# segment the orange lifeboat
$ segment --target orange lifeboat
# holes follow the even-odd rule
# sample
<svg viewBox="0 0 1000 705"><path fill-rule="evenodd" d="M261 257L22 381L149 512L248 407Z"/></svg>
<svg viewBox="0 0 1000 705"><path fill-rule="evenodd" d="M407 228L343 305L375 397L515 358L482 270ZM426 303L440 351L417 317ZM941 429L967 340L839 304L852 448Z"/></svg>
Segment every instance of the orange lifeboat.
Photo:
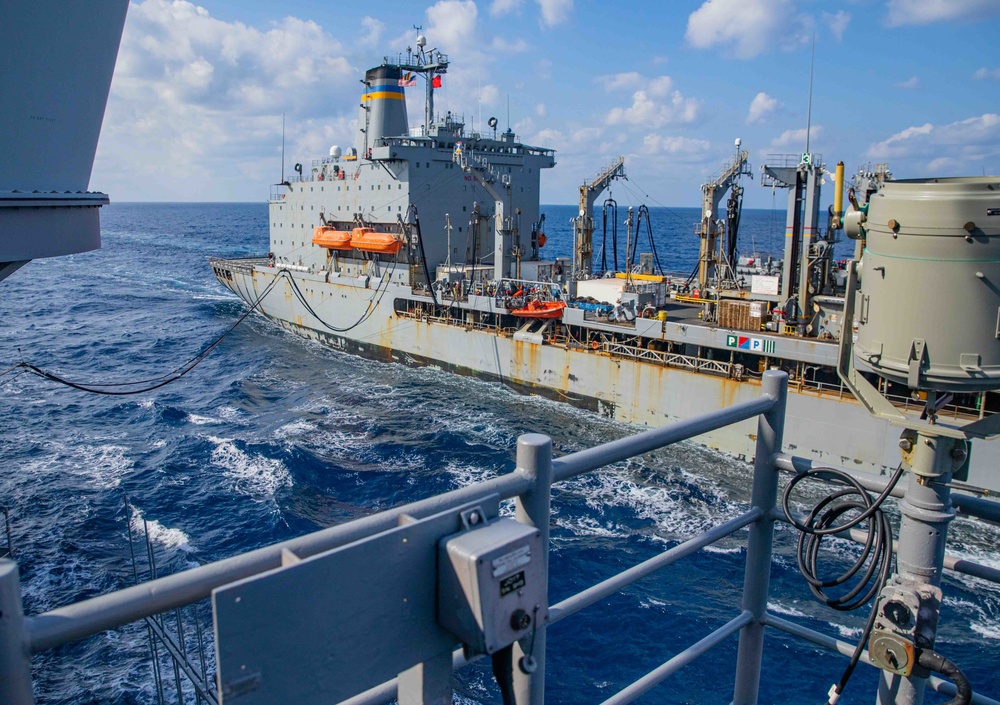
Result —
<svg viewBox="0 0 1000 705"><path fill-rule="evenodd" d="M332 250L352 250L351 233L344 231L339 231L332 227L326 226L319 226L314 229L313 244Z"/></svg>
<svg viewBox="0 0 1000 705"><path fill-rule="evenodd" d="M530 300L524 308L512 310L511 314L519 317L543 319L552 319L561 318L563 311L566 307L565 303L561 301L548 301Z"/></svg>
<svg viewBox="0 0 1000 705"><path fill-rule="evenodd" d="M381 233L369 228L355 228L352 232L350 242L351 247L367 252L386 254L397 254L403 246L403 240L397 238L393 233Z"/></svg>

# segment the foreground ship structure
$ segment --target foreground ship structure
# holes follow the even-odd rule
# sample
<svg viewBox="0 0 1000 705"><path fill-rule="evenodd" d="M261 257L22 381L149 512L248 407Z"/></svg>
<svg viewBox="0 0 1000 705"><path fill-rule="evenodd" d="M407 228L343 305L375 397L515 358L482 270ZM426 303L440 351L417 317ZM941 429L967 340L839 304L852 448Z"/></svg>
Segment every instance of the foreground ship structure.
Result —
<svg viewBox="0 0 1000 705"><path fill-rule="evenodd" d="M789 191L785 246L782 260L738 258L736 248L742 175L750 173L746 152L741 150L703 190L703 218L694 229L702 244L697 271L686 282L653 272L653 257L636 263L632 248L620 273L594 271L592 205L607 183L625 173L619 157L582 187L572 258L544 259L544 217L539 208L539 172L555 165L554 151L521 143L509 129L499 134L493 118L486 133L470 132L456 115L434 116L433 94L449 64L446 54L427 50L422 36L413 50L366 72L355 145L296 169L296 178L273 187L269 201L270 253L255 259L212 259L213 271L223 284L285 329L348 353L407 364L432 364L567 401L623 421L658 426L757 397L761 372L779 367L791 373L787 433L798 445L790 449L839 465L881 473L898 462L899 431L886 419L873 420L837 378L839 339L855 332L844 305L848 265L833 259L833 247L844 224L863 252L867 209L892 177L884 167L855 177L848 212L842 207L843 165L837 167L837 200L826 224L820 218L820 186L827 170L818 154L775 160L763 168L763 184ZM708 445L748 459L754 455L755 433L750 423L723 428L701 438ZM990 414L992 397L984 391L960 396L933 412L968 419ZM982 179L951 193L978 208L1000 207L991 179ZM880 389L902 412L920 414L927 400L912 393L904 383L882 382ZM983 470L999 458L995 443L979 443L971 463L969 483L996 484ZM413 129L407 119L405 90L422 82L426 92L423 124ZM986 217L977 220L978 236L989 242L999 227ZM965 206L943 210L959 218Z"/></svg>
<svg viewBox="0 0 1000 705"><path fill-rule="evenodd" d="M0 279L6 278L30 260L84 252L100 247L99 207L110 203L107 194L88 191L90 178L128 3L122 0L105 3L98 7L45 0L35 3L15 3L4 9L4 22L0 24L0 46L5 48L0 79L0 134L5 135L0 176ZM20 52L17 47L31 47Z"/></svg>

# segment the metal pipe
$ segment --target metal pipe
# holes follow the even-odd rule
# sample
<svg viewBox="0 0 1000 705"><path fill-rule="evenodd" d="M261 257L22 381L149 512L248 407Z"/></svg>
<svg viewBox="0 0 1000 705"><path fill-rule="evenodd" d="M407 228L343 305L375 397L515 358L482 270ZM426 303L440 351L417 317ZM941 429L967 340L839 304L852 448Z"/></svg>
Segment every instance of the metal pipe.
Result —
<svg viewBox="0 0 1000 705"><path fill-rule="evenodd" d="M690 663L725 639L753 621L753 615L748 611L744 611L740 615L670 659L660 666L610 698L604 701L601 705L620 705L631 702L661 682L674 673Z"/></svg>
<svg viewBox="0 0 1000 705"><path fill-rule="evenodd" d="M761 509L755 507L743 514L715 527L664 552L562 601L550 608L550 624L557 622L617 592L640 579L732 534L762 517Z"/></svg>
<svg viewBox="0 0 1000 705"><path fill-rule="evenodd" d="M9 559L0 559L0 702L11 705L30 705L34 704L30 665L30 653L28 648L17 564Z"/></svg>
<svg viewBox="0 0 1000 705"><path fill-rule="evenodd" d="M834 202L833 206L834 226L836 230L842 228L844 184L845 168L843 161L839 161L836 166L835 171L835 181Z"/></svg>
<svg viewBox="0 0 1000 705"><path fill-rule="evenodd" d="M532 633L514 644L513 664L513 677L515 700L520 705L544 705L546 630L545 622L539 620L539 611L548 607L548 570L552 473L552 439L542 434L523 434L518 438L516 464L519 471L534 479L532 488L517 498L516 517L518 521L536 527L541 536L542 553L536 558L542 563L542 574L545 587L541 604L537 605Z"/></svg>
<svg viewBox="0 0 1000 705"><path fill-rule="evenodd" d="M855 645L834 638L777 616L771 613L767 613L763 620L766 625L850 658L855 650ZM956 692L955 686L950 682L932 675L928 680L928 685L935 691L950 697L954 696ZM975 705L1000 705L1000 701L978 694L974 693L971 702ZM861 655L860 662L870 666L874 666L866 650Z"/></svg>
<svg viewBox="0 0 1000 705"><path fill-rule="evenodd" d="M865 473L817 460L781 453L775 459L775 463L779 470L800 473L810 469L830 467L848 474L855 478L862 486L871 491L879 493L886 487L887 480L869 473ZM1000 502L962 494L951 494L951 500L953 506L960 515L969 516L1000 523ZM903 487L896 487L890 495L901 499L904 495Z"/></svg>
<svg viewBox="0 0 1000 705"><path fill-rule="evenodd" d="M756 399L740 403L715 412L677 422L665 427L654 429L553 460L554 482L561 481L599 468L638 455L721 428L771 411L777 403L777 397L769 395L765 387L764 395Z"/></svg>
<svg viewBox="0 0 1000 705"><path fill-rule="evenodd" d="M733 700L734 705L755 705L758 695L763 649L764 626L761 620L766 613L773 542L773 520L771 513L777 502L778 473L774 464L774 457L781 449L786 409L788 377L784 372L769 370L763 374L762 387L766 395L777 400L771 410L761 416L758 423L751 502L763 515L750 530L745 571L742 608L752 614L754 619L743 628L740 635Z"/></svg>
<svg viewBox="0 0 1000 705"><path fill-rule="evenodd" d="M909 470L904 499L898 504L901 517L896 557L897 571L891 581L915 592L919 585L940 586L948 526L956 514L951 507L949 481L956 461L955 452L957 439L933 436L920 430L910 452L904 450L904 458ZM884 670L879 681L877 702L881 705L922 705L927 678L916 671L906 677ZM926 609L933 614L922 616L929 628L921 633L929 642L920 645L933 650L934 633L941 604L929 602L921 605L921 613Z"/></svg>
<svg viewBox="0 0 1000 705"><path fill-rule="evenodd" d="M945 553L943 567L949 570L1000 584L1000 569L980 564ZM867 531L856 528L834 534L836 537L848 539L859 544L864 544L867 539ZM782 510L776 508L772 513L772 517L776 520L789 523ZM795 512L792 517L801 523L805 522L807 515L803 512ZM895 554L898 547L898 541L894 541L893 550Z"/></svg>

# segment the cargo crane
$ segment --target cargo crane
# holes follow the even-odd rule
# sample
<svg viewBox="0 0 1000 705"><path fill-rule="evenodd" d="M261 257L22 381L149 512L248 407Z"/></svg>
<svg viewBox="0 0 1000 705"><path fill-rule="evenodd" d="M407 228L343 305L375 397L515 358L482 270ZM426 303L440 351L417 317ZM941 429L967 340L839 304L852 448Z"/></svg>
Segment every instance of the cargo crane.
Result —
<svg viewBox="0 0 1000 705"><path fill-rule="evenodd" d="M722 221L719 217L719 207L726 192L732 189L736 195L741 188L738 182L743 175L752 176L746 150L740 150L741 142L738 138L735 143L737 151L732 163L725 167L717 177L702 186L702 219L695 227L700 239L700 251L697 277L699 290L704 291L707 287L716 283L721 258L718 251L717 238L724 230L721 226ZM731 258L735 243L730 243L727 252Z"/></svg>
<svg viewBox="0 0 1000 705"><path fill-rule="evenodd" d="M583 278L588 278L592 273L593 240L594 222L592 215L592 209L597 198L612 181L618 178L625 178L624 157L619 156L595 177L580 187L579 216L573 220L574 226L574 238L573 281Z"/></svg>

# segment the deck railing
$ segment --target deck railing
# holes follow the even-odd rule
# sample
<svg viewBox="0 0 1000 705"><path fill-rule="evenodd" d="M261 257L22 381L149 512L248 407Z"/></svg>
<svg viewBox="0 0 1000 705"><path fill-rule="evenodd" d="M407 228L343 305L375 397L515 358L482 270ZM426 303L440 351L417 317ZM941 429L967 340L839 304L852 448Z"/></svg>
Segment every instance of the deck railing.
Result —
<svg viewBox="0 0 1000 705"><path fill-rule="evenodd" d="M757 703L765 627L777 629L848 656L856 647L767 612L774 522L784 516L776 510L780 471L803 472L811 461L781 453L788 381L786 374L771 370L763 375L761 397L723 409L554 459L551 438L537 434L522 435L517 442L516 469L509 474L395 508L368 517L33 616L23 615L17 566L12 560L0 560L0 702L18 705L33 703L30 656L85 637L190 605L231 588L238 581L268 578L312 558L318 561L407 529L414 538L433 527L440 533L430 537L431 564L437 542L455 532L447 520L459 510L467 520L470 507L495 507L500 499L516 499L516 520L538 528L542 548L543 585L547 585L551 485L744 420L759 417L750 504L741 514L548 608L548 625L563 620L631 584L745 528L749 530L742 600L725 623L604 702L629 703L715 646L739 633L738 655L734 667L734 704ZM445 650L423 655L378 685L353 686L360 675L347 669L336 674L337 687L354 689L333 699L354 705L381 703L397 698L408 703L450 702L452 671L468 662L461 649L452 652L458 638L445 639ZM545 624L539 625L528 643L515 643L515 655L530 648L538 667L529 673L513 667L513 690L518 705L542 705L544 697ZM216 685L224 702L241 702L242 695L267 686L274 673L233 680L220 666ZM954 503L966 514L1000 519L998 504L956 495ZM943 565L1000 583L1000 571L945 557ZM374 602L352 618L377 620L385 605ZM415 617L426 628L438 628L434 606ZM930 677L929 686L950 695L956 691L952 683ZM864 486L875 491L886 486L884 478L863 477ZM341 652L349 654L356 645L335 637ZM310 670L307 681L322 682L326 674ZM217 611L217 647L225 647ZM284 613L303 597L289 594ZM411 649L406 640L395 640L391 649ZM997 702L977 694L971 702L986 704ZM337 599L323 598L335 611ZM294 669L301 654L295 654L289 667ZM331 670L339 656L328 656Z"/></svg>

